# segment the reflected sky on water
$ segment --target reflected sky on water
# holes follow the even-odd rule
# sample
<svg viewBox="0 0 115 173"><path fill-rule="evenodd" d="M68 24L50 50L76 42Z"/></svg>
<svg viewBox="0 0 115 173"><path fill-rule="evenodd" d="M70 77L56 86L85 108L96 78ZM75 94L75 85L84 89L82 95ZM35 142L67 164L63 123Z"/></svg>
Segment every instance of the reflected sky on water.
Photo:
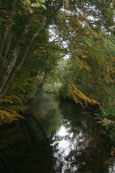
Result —
<svg viewBox="0 0 115 173"><path fill-rule="evenodd" d="M74 134L72 130L71 125L69 121L66 121L66 124L63 123L60 128L55 134L52 138L52 142L51 146L53 147L53 151L54 151L53 155L55 159L55 167L54 165L55 172L59 173L67 173L65 172L72 173L77 173L75 172L84 173L89 173L89 172L93 173L97 173L97 171L101 173L101 171L110 173L114 173L114 168L115 168L114 164L114 160L108 162L108 168L105 166L107 166L106 163L108 161L104 161L104 157L101 155L105 152L100 150L103 148L99 145L102 145L101 140L99 136L92 136L84 134L84 132L80 128L77 133L78 134ZM98 161L96 160L99 158L94 158L96 153L98 157L102 157L101 163L94 163ZM90 162L94 162L93 166ZM100 164L101 164L103 164L101 167L100 167ZM92 155L90 154L91 152L92 154ZM88 161L89 158L89 163ZM96 152L95 150L96 148ZM99 159L100 162L100 158Z"/></svg>

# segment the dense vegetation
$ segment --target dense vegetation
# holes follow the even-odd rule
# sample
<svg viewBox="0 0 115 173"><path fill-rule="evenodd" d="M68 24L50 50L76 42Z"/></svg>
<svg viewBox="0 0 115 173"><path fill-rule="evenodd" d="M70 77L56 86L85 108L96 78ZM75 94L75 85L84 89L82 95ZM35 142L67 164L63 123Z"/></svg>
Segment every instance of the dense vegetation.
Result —
<svg viewBox="0 0 115 173"><path fill-rule="evenodd" d="M84 108L95 105L99 106L102 112L97 116L101 116L101 120L104 124L114 127L115 123L115 111L114 107L115 103L114 92L114 81L115 41L115 11L114 9L115 5L113 0L104 1L106 0L99 1L89 0L84 1L68 0L33 0L35 1L27 0L0 0L0 77L0 123L6 122L10 123L19 117L23 117L19 114L27 110L27 104L32 98L38 94L43 85L49 81L52 83L61 82L61 87L59 93L61 97L74 99L75 103L79 104Z"/></svg>

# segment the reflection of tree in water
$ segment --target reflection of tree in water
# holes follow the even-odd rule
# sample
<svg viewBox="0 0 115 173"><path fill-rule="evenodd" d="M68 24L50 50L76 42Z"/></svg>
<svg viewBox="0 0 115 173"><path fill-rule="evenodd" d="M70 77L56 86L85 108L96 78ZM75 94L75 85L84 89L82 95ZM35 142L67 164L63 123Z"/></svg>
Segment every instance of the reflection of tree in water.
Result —
<svg viewBox="0 0 115 173"><path fill-rule="evenodd" d="M0 144L0 173L9 173L7 172L16 173L54 173L92 173L110 173L107 168L112 165L110 162L111 156L107 153L110 153L110 148L105 141L104 141L98 136L97 129L98 127L90 116L81 109L75 105L68 103L64 102L59 105L57 100L52 96L45 95L41 100L43 101L38 104L37 99L34 102L32 108L33 114L27 116L25 120L22 120L4 128L0 130L0 137L1 135Z"/></svg>
<svg viewBox="0 0 115 173"><path fill-rule="evenodd" d="M53 162L52 157L52 148L49 144L49 140L45 138L43 138L39 140L37 135L31 125L32 123L34 124L35 123L32 119L28 119L28 123L26 120L22 121L19 123L15 123L11 126L4 127L6 128L4 129L0 129L0 134L1 138L0 143L0 172L3 173L9 173L7 172L16 173L21 173L19 172L26 173L38 173L38 169L40 172L47 173L51 173L52 171L52 166ZM46 157L47 155L48 159L47 161ZM29 128L30 130L27 129ZM38 130L39 132L39 127Z"/></svg>
<svg viewBox="0 0 115 173"><path fill-rule="evenodd" d="M93 136L87 137L81 132L83 131L79 131L78 136L77 134L74 138L74 134L71 133L73 132L68 131L65 136L59 136L61 135L60 132L57 133L54 139L53 145L54 151L54 156L56 159L55 171L56 170L61 170L62 173L67 171L71 173L71 172L75 172L77 171L81 173L82 172L88 172L97 173L97 172L101 173L103 169L103 171L109 173L108 170L108 165L105 164L106 160L108 160L110 156L108 154L110 151L107 145L105 147L105 141L102 140L98 137L100 136Z"/></svg>
<svg viewBox="0 0 115 173"><path fill-rule="evenodd" d="M108 146L106 141L102 140L98 135L97 131L99 130L98 127L90 116L78 107L77 106L75 107L65 102L60 105L63 115L65 119L64 123L53 138L52 144L54 151L54 157L56 161L55 169L57 173L59 172L66 173L64 172L72 173L76 172L81 173L85 173L89 172L94 173L100 173L104 172L105 173L109 173L109 171L108 167L112 165L112 161L109 165L106 165L106 161L109 159L110 155L109 156L110 151L110 147Z"/></svg>
<svg viewBox="0 0 115 173"><path fill-rule="evenodd" d="M45 93L41 95L36 99L35 99L31 106L31 109L30 110L34 117L36 117L39 121L39 122L46 133L48 137L49 136L53 133L56 132L56 131L60 126L62 122L62 116L61 111L59 107L59 103L54 96L54 95L49 94L51 95L49 96L50 95Z"/></svg>
<svg viewBox="0 0 115 173"><path fill-rule="evenodd" d="M47 136L51 135L52 134L59 128L61 124L61 120L60 120L58 115L59 115L57 110L55 109L52 109L48 110L48 111L44 118L39 119L39 121L43 128L47 134Z"/></svg>
<svg viewBox="0 0 115 173"><path fill-rule="evenodd" d="M25 115L26 119L7 127L8 128L2 129L1 128L0 135L1 133L0 148L1 153L0 158L0 172L3 173L7 173L11 171L11 173L15 172L34 173L38 173L38 171L41 173L52 173L53 171L53 151L51 146L50 145L50 139L47 138L58 129L61 123L62 116L58 106L58 102L51 95L50 97L46 95L46 96L40 98L33 101L32 108L33 114L31 115ZM40 100L40 102L37 101Z"/></svg>

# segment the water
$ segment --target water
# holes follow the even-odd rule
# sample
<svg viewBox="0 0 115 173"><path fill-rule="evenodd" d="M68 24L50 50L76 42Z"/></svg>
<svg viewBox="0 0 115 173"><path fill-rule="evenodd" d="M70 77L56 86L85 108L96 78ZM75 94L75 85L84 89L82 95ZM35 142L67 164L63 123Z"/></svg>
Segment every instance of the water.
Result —
<svg viewBox="0 0 115 173"><path fill-rule="evenodd" d="M115 173L115 159L111 155L111 147L106 140L99 136L100 126L94 121L92 116L79 107L71 103L67 102L59 102L53 95L45 94L40 94L33 102L30 106L30 115L24 119L9 126L1 127L0 132L0 173L21 173L19 172L26 173Z"/></svg>

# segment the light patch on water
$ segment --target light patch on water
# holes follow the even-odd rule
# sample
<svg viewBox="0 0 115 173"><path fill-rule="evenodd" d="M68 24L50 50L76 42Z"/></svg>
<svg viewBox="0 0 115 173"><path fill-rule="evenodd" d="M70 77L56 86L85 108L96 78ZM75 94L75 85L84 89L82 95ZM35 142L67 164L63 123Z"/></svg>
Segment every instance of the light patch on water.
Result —
<svg viewBox="0 0 115 173"><path fill-rule="evenodd" d="M89 142L86 138L81 130L78 131L76 135L72 132L71 127L69 122L66 122L65 126L64 124L63 124L53 137L52 140L53 141L51 145L53 146L54 153L54 157L56 160L55 168L54 168L57 172L59 171L61 173L65 173L65 171L67 171L71 170L72 173L74 173L78 170L79 166L79 161L78 164L73 164L76 159L75 157L77 154L77 156L81 155L81 150L85 150L89 143Z"/></svg>
<svg viewBox="0 0 115 173"><path fill-rule="evenodd" d="M108 168L109 172L110 173L115 173L115 159L112 164L113 165Z"/></svg>

